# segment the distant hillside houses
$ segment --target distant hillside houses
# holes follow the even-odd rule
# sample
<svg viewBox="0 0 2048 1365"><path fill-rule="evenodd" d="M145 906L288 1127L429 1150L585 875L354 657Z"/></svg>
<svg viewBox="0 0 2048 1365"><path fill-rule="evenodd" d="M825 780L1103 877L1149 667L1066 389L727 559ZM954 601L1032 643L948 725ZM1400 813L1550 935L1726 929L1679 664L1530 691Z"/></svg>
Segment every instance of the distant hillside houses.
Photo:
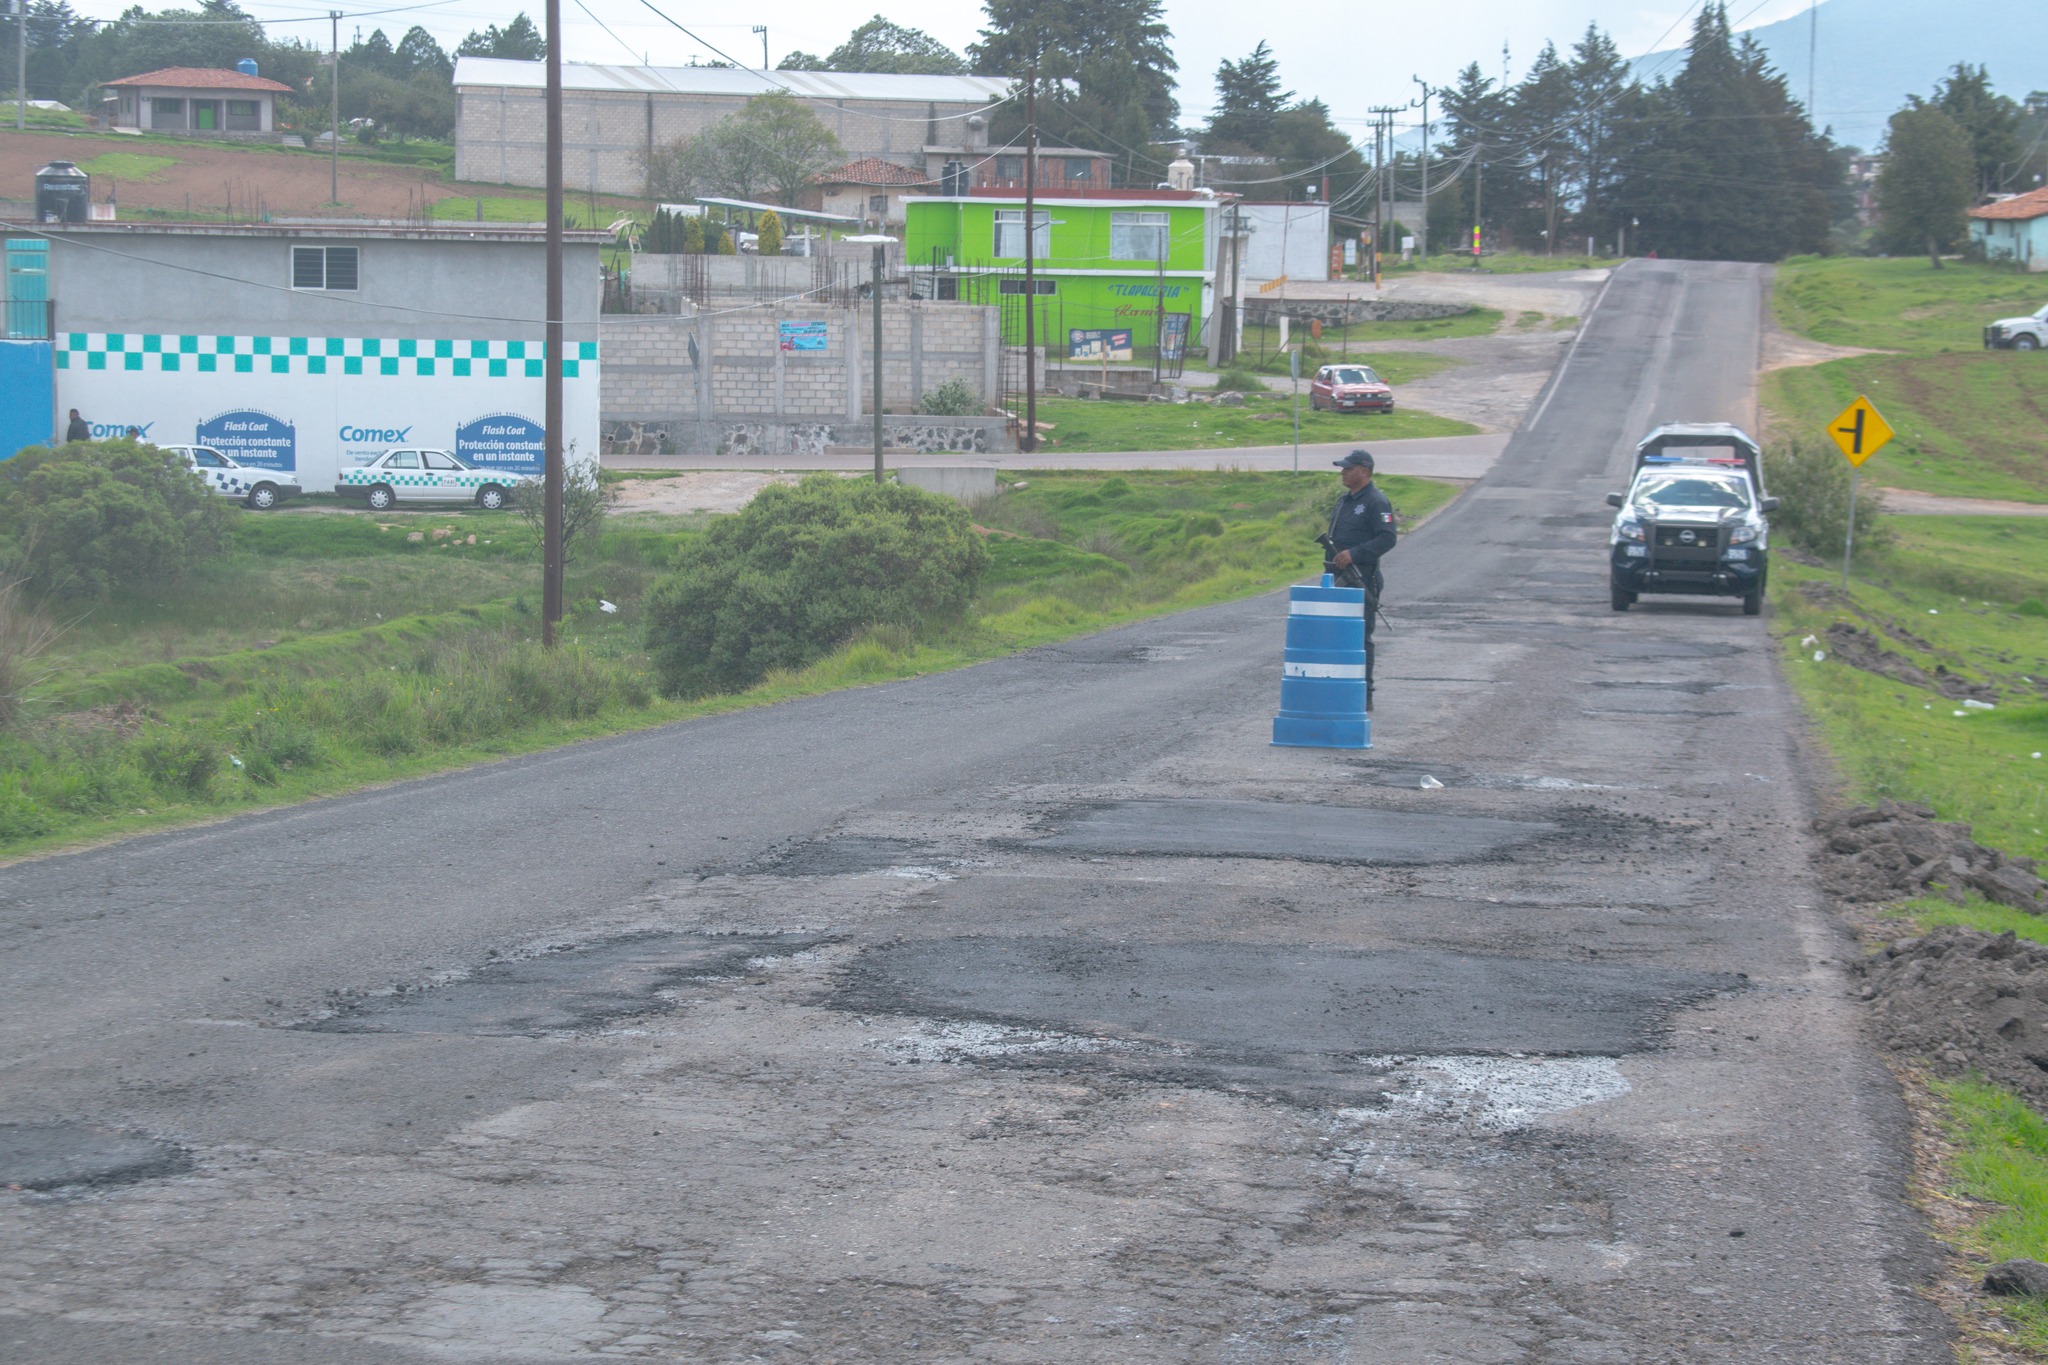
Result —
<svg viewBox="0 0 2048 1365"><path fill-rule="evenodd" d="M836 135L849 162L875 158L924 174L930 151L967 154L988 149L988 114L1007 97L1013 82L1007 77L974 75L914 75L749 70L729 67L620 66L564 62L565 185L572 191L634 195L647 193L647 166L655 149L695 137L760 94L783 89L803 102ZM463 56L455 63L457 180L540 187L545 177L544 63Z"/></svg>

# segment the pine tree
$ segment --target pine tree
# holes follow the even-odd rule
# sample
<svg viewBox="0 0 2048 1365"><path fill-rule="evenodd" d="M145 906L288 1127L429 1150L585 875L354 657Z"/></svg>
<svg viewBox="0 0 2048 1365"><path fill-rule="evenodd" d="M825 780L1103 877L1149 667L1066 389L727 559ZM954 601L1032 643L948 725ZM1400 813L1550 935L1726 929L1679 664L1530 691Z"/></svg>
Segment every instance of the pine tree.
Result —
<svg viewBox="0 0 2048 1365"><path fill-rule="evenodd" d="M1293 93L1281 90L1276 60L1263 39L1247 57L1238 62L1222 61L1216 72L1217 100L1208 125L1208 139L1212 150L1227 144L1254 153L1269 152L1275 123Z"/></svg>
<svg viewBox="0 0 2048 1365"><path fill-rule="evenodd" d="M1164 20L1161 0L985 0L988 25L967 52L976 71L1022 79L1035 60L1040 81L1038 112L1041 143L1096 147L1115 154L1117 182L1150 185L1162 178L1164 164L1149 153L1150 142L1171 135L1179 109L1173 95L1177 66L1170 48L1172 34ZM995 112L993 133L1001 142L1016 139L1022 131L1023 101L1017 98Z"/></svg>
<svg viewBox="0 0 2048 1365"><path fill-rule="evenodd" d="M2020 109L2016 102L1991 90L1986 67L1959 63L1936 88L1933 104L1951 117L1970 140L1977 194L1987 196L2009 188L2026 152L2019 138Z"/></svg>
<svg viewBox="0 0 2048 1365"><path fill-rule="evenodd" d="M762 214L756 228L757 236L757 254L763 256L781 255L784 237L781 217L771 210Z"/></svg>
<svg viewBox="0 0 2048 1365"><path fill-rule="evenodd" d="M678 245L681 252L691 254L702 254L706 248L705 218L700 214L684 216L682 219Z"/></svg>

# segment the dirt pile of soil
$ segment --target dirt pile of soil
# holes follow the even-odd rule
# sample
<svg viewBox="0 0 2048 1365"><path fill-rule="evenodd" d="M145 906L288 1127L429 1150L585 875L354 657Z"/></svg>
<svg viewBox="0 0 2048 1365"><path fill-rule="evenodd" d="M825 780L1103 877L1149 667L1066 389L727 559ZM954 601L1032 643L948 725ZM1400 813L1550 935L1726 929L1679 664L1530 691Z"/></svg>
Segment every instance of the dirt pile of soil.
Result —
<svg viewBox="0 0 2048 1365"><path fill-rule="evenodd" d="M1924 1056L1937 1072L1956 1076L1974 1070L2019 1092L2037 1106L2048 1107L2048 946L1955 926L1942 926L1921 937L1901 940L1863 960L1856 969L1865 978L1859 994L1874 1005L1881 1039L1889 1050Z"/></svg>
<svg viewBox="0 0 2048 1365"><path fill-rule="evenodd" d="M1884 801L1873 807L1856 808L1815 821L1815 831L1825 840L1821 871L1829 893L1841 902L1875 903L1921 894L1943 894L1960 903L1971 888L1995 902L2038 914L2048 913L2048 891L2032 859L2010 856L1976 843L1967 823L1935 821L1932 809L1921 804Z"/></svg>
<svg viewBox="0 0 2048 1365"><path fill-rule="evenodd" d="M1997 691L1989 685L1968 680L1950 672L1945 665L1937 664L1931 675L1903 656L1885 649L1877 636L1869 630L1842 622L1829 625L1826 634L1828 649L1833 658L1850 666L1919 688L1936 691L1950 700L1971 699L1995 703L1998 699Z"/></svg>

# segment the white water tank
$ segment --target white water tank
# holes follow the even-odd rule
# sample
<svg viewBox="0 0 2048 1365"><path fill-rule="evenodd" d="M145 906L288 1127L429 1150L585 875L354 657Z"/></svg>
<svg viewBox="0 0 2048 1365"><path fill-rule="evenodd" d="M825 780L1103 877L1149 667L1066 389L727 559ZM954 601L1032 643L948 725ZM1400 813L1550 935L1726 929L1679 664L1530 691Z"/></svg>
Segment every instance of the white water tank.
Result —
<svg viewBox="0 0 2048 1365"><path fill-rule="evenodd" d="M1167 176L1168 187L1175 190L1187 191L1194 189L1195 165L1185 158L1178 158L1169 164Z"/></svg>

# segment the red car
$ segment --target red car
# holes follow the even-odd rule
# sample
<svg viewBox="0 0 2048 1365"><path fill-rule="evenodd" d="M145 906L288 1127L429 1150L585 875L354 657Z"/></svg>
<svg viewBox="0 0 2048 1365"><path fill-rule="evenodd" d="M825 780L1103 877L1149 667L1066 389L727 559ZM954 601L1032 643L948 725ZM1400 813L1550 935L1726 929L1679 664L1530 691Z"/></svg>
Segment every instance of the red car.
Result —
<svg viewBox="0 0 2048 1365"><path fill-rule="evenodd" d="M1316 374L1310 386L1311 407L1317 410L1327 408L1334 411L1370 411L1390 413L1395 409L1392 389L1371 368L1361 365L1339 364L1322 367Z"/></svg>

